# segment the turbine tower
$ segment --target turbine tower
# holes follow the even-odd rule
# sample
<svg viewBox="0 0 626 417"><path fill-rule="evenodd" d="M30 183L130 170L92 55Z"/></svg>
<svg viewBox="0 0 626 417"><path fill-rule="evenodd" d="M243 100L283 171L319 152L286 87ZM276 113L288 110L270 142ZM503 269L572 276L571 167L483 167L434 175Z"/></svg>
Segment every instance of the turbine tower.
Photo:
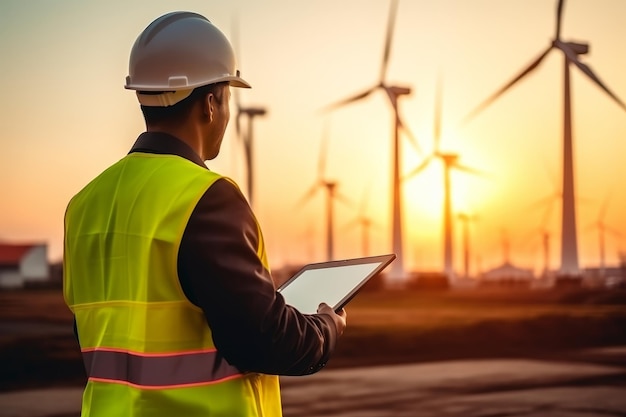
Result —
<svg viewBox="0 0 626 417"><path fill-rule="evenodd" d="M405 178L409 178L423 171L434 159L438 159L442 161L444 168L444 210L443 221L444 225L443 229L444 241L444 273L451 284L455 279L455 275L453 265L453 225L450 172L454 169L473 174L481 174L477 170L467 167L458 163L459 155L457 154L441 152L439 148L440 144L441 128L441 82L437 82L437 87L434 124L434 148L433 153L425 158L423 162L410 172Z"/></svg>
<svg viewBox="0 0 626 417"><path fill-rule="evenodd" d="M328 129L326 126L321 143L321 148L318 163L318 177L314 184L310 187L309 191L301 198L299 205L303 204L314 196L320 188L326 189L326 260L334 260L334 238L333 234L334 228L334 203L335 199L343 202L349 205L350 203L348 199L337 191L338 183L334 180L326 178L325 174L325 170L328 142Z"/></svg>
<svg viewBox="0 0 626 417"><path fill-rule="evenodd" d="M400 172L400 147L399 136L400 130L404 130L414 147L419 150L417 142L399 115L398 106L398 99L402 96L410 94L412 90L408 87L390 85L385 81L389 59L396 15L399 0L392 0L391 4L382 63L378 83L362 92L327 107L327 110L334 109L363 99L379 89L385 92L391 105L394 117L392 156L392 202L391 213L392 235L392 252L396 254L396 258L387 277L391 286L398 287L402 286L406 277L403 260L402 211L402 202Z"/></svg>
<svg viewBox="0 0 626 417"><path fill-rule="evenodd" d="M362 256L369 256L369 240L371 228L377 225L372 219L372 218L366 215L367 204L369 195L369 188L367 188L364 193L362 198L357 217L355 218L349 223L345 226L352 226L356 225L360 226L361 230L361 236Z"/></svg>
<svg viewBox="0 0 626 417"><path fill-rule="evenodd" d="M254 142L253 133L254 132L253 125L254 118L258 116L264 116L267 112L265 108L257 107L244 107L240 105L238 97L238 91L235 91L234 97L237 110L235 121L236 127L236 134L244 148L245 161L246 165L246 179L248 200L251 206L253 205L254 180L254 159L253 146ZM247 130L244 132L241 128L240 117L248 117Z"/></svg>
<svg viewBox="0 0 626 417"><path fill-rule="evenodd" d="M599 255L600 259L600 275L603 279L606 271L605 252L606 247L605 242L606 233L611 234L615 237L620 238L624 236L617 230L610 226L606 224L604 220L608 207L609 198L607 197L602 206L599 212L598 217L594 223L590 226L597 229L598 231Z"/></svg>
<svg viewBox="0 0 626 417"><path fill-rule="evenodd" d="M563 199L562 203L561 254L561 264L559 274L563 276L574 276L579 277L581 273L579 266L576 226L573 148L573 141L571 117L570 66L574 65L615 101L622 109L626 110L626 106L596 75L589 66L579 60L579 56L589 53L589 45L585 43L566 42L561 39L561 19L565 0L559 0L557 5L555 37L547 48L518 75L478 106L466 117L465 121L469 120L489 105L512 86L536 69L553 48L562 52L564 57L564 92L563 137L563 164L562 185Z"/></svg>
<svg viewBox="0 0 626 417"><path fill-rule="evenodd" d="M541 276L546 279L550 273L550 243L551 233L549 225L555 201L562 199L562 194L555 186L555 191L546 197L543 198L530 205L529 209L533 209L545 206L545 210L539 227L535 229L531 232L531 239L538 233L541 242L542 254L542 269Z"/></svg>
<svg viewBox="0 0 626 417"><path fill-rule="evenodd" d="M459 213L457 216L462 223L463 229L463 263L464 279L470 279L470 274L469 272L470 268L470 244L471 246L470 237L470 223L476 221L478 218L478 216L466 213Z"/></svg>
<svg viewBox="0 0 626 417"><path fill-rule="evenodd" d="M233 89L234 103L236 108L235 123L236 136L241 143L244 149L246 172L246 180L248 201L251 206L253 205L254 181L254 147L253 124L255 117L266 115L267 111L264 107L246 107L242 105L239 95L239 89ZM237 20L233 18L233 38L234 48L237 53L237 58L241 59L238 49L238 29ZM241 126L241 117L247 117L247 129L244 131Z"/></svg>

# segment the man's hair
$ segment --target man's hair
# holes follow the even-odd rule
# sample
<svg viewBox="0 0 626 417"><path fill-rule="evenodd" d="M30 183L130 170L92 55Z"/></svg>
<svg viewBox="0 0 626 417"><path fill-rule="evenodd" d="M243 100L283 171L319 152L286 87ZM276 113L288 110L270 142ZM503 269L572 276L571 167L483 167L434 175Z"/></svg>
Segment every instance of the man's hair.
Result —
<svg viewBox="0 0 626 417"><path fill-rule="evenodd" d="M215 97L218 103L222 103L224 88L229 82L220 82L199 87L193 90L189 96L172 106L164 107L140 106L147 125L154 124L180 122L184 120L188 115L192 108L199 100L203 100L207 94L212 93Z"/></svg>

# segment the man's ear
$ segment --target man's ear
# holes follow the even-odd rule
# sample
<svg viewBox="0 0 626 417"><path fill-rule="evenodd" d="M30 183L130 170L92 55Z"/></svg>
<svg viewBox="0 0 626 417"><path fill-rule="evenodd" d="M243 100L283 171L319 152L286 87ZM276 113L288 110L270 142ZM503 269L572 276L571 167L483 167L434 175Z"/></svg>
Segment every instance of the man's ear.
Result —
<svg viewBox="0 0 626 417"><path fill-rule="evenodd" d="M215 108L215 98L213 94L214 93L208 93L202 102L204 115L209 118L209 122L212 122L213 120Z"/></svg>

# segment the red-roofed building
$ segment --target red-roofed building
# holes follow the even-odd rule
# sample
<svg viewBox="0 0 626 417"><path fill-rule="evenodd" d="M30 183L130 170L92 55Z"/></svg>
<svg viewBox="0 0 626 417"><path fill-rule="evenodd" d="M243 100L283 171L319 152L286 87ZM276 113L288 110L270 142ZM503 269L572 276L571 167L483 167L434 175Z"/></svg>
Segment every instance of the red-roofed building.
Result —
<svg viewBox="0 0 626 417"><path fill-rule="evenodd" d="M40 283L48 281L49 277L49 267L47 257L47 244L13 244L0 242L0 288L19 288L23 287L29 283Z"/></svg>

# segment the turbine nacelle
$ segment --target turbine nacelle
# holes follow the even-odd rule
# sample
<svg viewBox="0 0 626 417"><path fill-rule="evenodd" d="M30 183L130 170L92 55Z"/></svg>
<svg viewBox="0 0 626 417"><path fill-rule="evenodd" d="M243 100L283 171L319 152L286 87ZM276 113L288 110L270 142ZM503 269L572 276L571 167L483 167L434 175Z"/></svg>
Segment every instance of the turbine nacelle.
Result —
<svg viewBox="0 0 626 417"><path fill-rule="evenodd" d="M322 179L321 181L320 179L320 185L327 188L330 193L334 193L335 189L336 188L338 184L337 181L331 180L326 180Z"/></svg>
<svg viewBox="0 0 626 417"><path fill-rule="evenodd" d="M397 97L401 95L407 95L411 94L412 89L408 87L394 86L385 86L384 88L391 94Z"/></svg>
<svg viewBox="0 0 626 417"><path fill-rule="evenodd" d="M446 153L438 153L438 156L444 161L445 165L450 166L454 165L460 156L458 154Z"/></svg>
<svg viewBox="0 0 626 417"><path fill-rule="evenodd" d="M239 112L244 113L251 117L260 116L264 116L267 112L267 110L263 108L257 107L249 107L245 108L241 108Z"/></svg>
<svg viewBox="0 0 626 417"><path fill-rule="evenodd" d="M575 53L577 55L586 55L589 51L589 44L585 43L571 42L563 42L559 40L555 40L552 44L554 48L562 49L563 46Z"/></svg>

